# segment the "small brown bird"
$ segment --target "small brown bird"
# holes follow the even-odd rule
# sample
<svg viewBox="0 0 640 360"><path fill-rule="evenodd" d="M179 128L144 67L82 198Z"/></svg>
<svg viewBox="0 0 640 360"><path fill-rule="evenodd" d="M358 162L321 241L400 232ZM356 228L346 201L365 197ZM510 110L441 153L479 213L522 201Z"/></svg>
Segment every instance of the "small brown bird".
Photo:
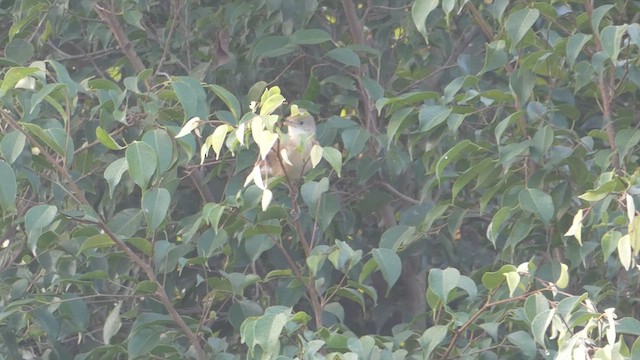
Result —
<svg viewBox="0 0 640 360"><path fill-rule="evenodd" d="M292 110L292 115L287 118L284 123L288 129L287 133L273 148L267 155L266 159L261 166L262 175L279 176L284 176L291 185L297 183L311 168L310 154L315 142L316 127L314 117L305 109L293 107Z"/></svg>

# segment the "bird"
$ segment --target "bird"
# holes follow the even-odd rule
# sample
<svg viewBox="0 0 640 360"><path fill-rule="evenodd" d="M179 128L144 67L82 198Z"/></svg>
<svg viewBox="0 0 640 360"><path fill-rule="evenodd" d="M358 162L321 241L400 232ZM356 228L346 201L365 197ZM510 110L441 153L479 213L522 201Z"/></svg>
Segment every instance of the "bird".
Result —
<svg viewBox="0 0 640 360"><path fill-rule="evenodd" d="M289 184L297 184L302 178L312 167L310 156L312 148L315 143L316 125L313 116L305 109L293 106L291 116L287 117L284 123L287 127L287 133L278 141L267 155L261 166L262 175L275 177L284 176L286 180Z"/></svg>

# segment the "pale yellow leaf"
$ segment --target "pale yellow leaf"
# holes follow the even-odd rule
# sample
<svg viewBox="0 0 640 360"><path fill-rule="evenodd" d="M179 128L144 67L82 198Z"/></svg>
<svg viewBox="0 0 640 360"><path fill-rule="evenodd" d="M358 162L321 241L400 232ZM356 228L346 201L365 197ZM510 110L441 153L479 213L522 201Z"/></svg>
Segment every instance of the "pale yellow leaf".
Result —
<svg viewBox="0 0 640 360"><path fill-rule="evenodd" d="M632 222L635 216L635 203L632 196L628 193L626 193L626 205L627 215L630 223L631 222Z"/></svg>
<svg viewBox="0 0 640 360"><path fill-rule="evenodd" d="M582 244L581 239L581 235L583 216L583 211L581 208L574 216L572 225L571 226L568 231L563 235L566 236L574 236L581 246Z"/></svg>
<svg viewBox="0 0 640 360"><path fill-rule="evenodd" d="M257 164L249 174L246 179L244 184L243 187L245 187L251 183L253 180L255 183L255 177L257 176L260 180L261 178L261 173L260 168Z"/></svg>
<svg viewBox="0 0 640 360"><path fill-rule="evenodd" d="M567 264L561 263L561 270L560 275L557 281L556 282L556 286L561 289L565 288L568 286L569 282L569 275L568 268Z"/></svg>
<svg viewBox="0 0 640 360"><path fill-rule="evenodd" d="M177 135L176 134L175 138L179 138L191 133L192 131L198 127L201 121L199 117L195 117L187 121L187 122L181 129Z"/></svg>
<svg viewBox="0 0 640 360"><path fill-rule="evenodd" d="M312 168L315 168L320 162L322 158L323 154L323 149L320 145L316 144L314 144L311 150L310 155L311 162L312 166Z"/></svg>
<svg viewBox="0 0 640 360"><path fill-rule="evenodd" d="M200 150L200 154L201 158L200 165L202 165L203 164L205 159L208 155L210 147L210 145L208 141L205 141Z"/></svg>
<svg viewBox="0 0 640 360"><path fill-rule="evenodd" d="M218 160L225 138L228 132L232 130L232 126L225 124L217 127L211 135L207 139L207 143L209 143L216 155L216 160Z"/></svg>
<svg viewBox="0 0 640 360"><path fill-rule="evenodd" d="M629 234L624 234L620 239L617 246L618 254L620 260L626 271L630 269L632 260L631 252L630 238Z"/></svg>
<svg viewBox="0 0 640 360"><path fill-rule="evenodd" d="M280 151L280 156L283 162L283 163L288 165L293 166L293 165L288 156L288 152L286 148L282 148Z"/></svg>
<svg viewBox="0 0 640 360"><path fill-rule="evenodd" d="M272 200L273 196L272 192L268 189L264 189L261 203L263 212L264 211L266 211L268 207Z"/></svg>
<svg viewBox="0 0 640 360"><path fill-rule="evenodd" d="M236 130L235 136L239 143L244 146L244 139L246 127L246 123L241 123Z"/></svg>

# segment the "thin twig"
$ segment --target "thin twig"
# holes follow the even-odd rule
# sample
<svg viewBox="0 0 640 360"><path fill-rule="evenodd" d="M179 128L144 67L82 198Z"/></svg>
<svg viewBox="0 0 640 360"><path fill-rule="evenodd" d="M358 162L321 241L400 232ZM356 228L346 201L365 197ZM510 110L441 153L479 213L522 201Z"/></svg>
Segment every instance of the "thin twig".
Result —
<svg viewBox="0 0 640 360"><path fill-rule="evenodd" d="M179 2L171 0L170 5L172 9L172 19L170 28L165 41L166 42L155 73L157 75L161 70L166 58L170 45L171 39L175 30L178 19L178 8Z"/></svg>

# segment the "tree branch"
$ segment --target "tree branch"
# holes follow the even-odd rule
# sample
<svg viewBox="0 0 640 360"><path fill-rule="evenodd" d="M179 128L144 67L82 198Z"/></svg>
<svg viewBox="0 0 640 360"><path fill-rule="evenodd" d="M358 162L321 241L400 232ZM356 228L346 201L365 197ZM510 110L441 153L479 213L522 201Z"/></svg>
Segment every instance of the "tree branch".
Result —
<svg viewBox="0 0 640 360"><path fill-rule="evenodd" d="M103 219L98 218L96 224L130 260L143 270L149 280L155 283L158 287L155 293L155 297L162 303L165 309L178 326L185 334L196 351L199 360L205 360L205 355L198 338L191 330L174 307L167 295L164 287L158 280L151 265L137 254L109 228ZM76 184L68 170L62 166L58 161L46 151L42 151L41 154L60 176L65 180L74 200L83 206L92 207L90 203L86 198L83 191ZM33 147L37 147L41 146L30 134L21 127L17 121L4 111L0 111L1 116L9 123L12 128L23 133Z"/></svg>

